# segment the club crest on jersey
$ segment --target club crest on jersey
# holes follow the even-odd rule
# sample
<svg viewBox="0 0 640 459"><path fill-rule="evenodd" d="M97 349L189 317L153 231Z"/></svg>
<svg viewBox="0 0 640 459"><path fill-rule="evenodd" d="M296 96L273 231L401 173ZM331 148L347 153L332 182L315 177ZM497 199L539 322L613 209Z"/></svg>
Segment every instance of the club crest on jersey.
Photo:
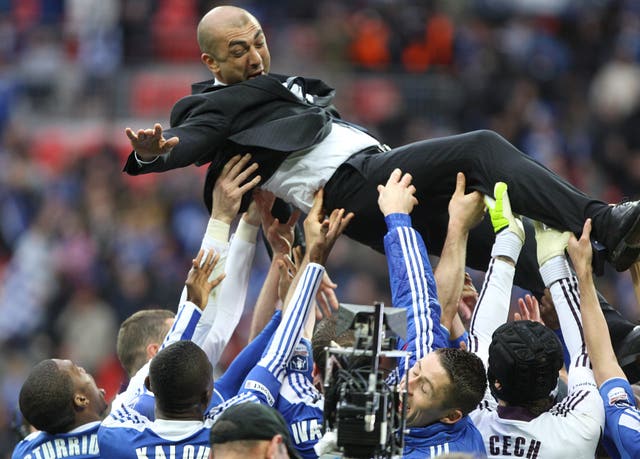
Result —
<svg viewBox="0 0 640 459"><path fill-rule="evenodd" d="M621 403L629 403L628 396L626 392L623 388L619 387L614 387L607 393L607 397L609 405L615 405Z"/></svg>
<svg viewBox="0 0 640 459"><path fill-rule="evenodd" d="M289 362L289 370L299 372L304 372L308 371L309 366L308 361L309 352L307 347L304 343L299 343L296 347L292 356Z"/></svg>

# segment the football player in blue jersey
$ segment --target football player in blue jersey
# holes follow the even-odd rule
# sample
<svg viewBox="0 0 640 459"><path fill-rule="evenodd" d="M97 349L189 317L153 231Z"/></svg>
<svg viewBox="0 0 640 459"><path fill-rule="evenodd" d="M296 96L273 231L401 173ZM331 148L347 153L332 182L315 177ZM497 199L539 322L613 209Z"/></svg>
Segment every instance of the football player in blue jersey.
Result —
<svg viewBox="0 0 640 459"><path fill-rule="evenodd" d="M422 237L412 227L410 214L417 202L411 176L395 169L386 184L378 186L379 197L378 203L389 229L383 240L389 268L393 306L407 309L407 340L400 345L411 353L409 374L403 374L403 368L398 367L401 386L407 388L407 426L409 430L405 438L404 458L425 458L451 452L467 452L483 455L485 451L482 438L468 416L481 400L486 389L486 376L483 364L477 356L463 350L449 348L449 333L440 323L441 308L437 298L435 281ZM477 212L464 212L464 222L453 221L450 217L450 232L452 225L462 225L457 230L469 231L477 221ZM459 174L457 182L457 192L464 194L464 177Z"/></svg>
<svg viewBox="0 0 640 459"><path fill-rule="evenodd" d="M33 368L22 387L19 398L21 412L25 419L39 431L28 436L16 446L12 459L27 459L88 458L103 457L100 452L97 432L101 421L108 412L108 404L104 397L104 391L97 388L95 381L84 369L67 360L48 359L41 362ZM202 308L210 290L219 283L222 279L208 280L215 266L213 253L205 256L202 250L193 262L199 266L204 257L202 269L191 269L187 277L188 301L192 310ZM182 322L179 318L164 343L170 342Z"/></svg>
<svg viewBox="0 0 640 459"><path fill-rule="evenodd" d="M21 389L19 399L20 409L25 419L39 431L31 434L18 444L13 453L12 459L60 458L64 457L83 458L95 458L100 456L97 438L97 429L100 422L107 413L108 405L104 397L104 391L98 388L93 378L81 367L68 360L49 359L41 362L33 368Z"/></svg>
<svg viewBox="0 0 640 459"><path fill-rule="evenodd" d="M192 341L182 340L174 343L162 350L151 360L145 386L155 394L155 421L151 422L147 418L124 406L110 414L98 431L100 449L103 457L132 458L188 457L206 459L209 454L209 432L203 421L213 390L212 366L203 350Z"/></svg>
<svg viewBox="0 0 640 459"><path fill-rule="evenodd" d="M592 364L594 376L604 403L605 415L605 426L603 443L611 458L631 459L640 456L640 412L636 406L634 393L617 360L608 333L603 333L606 323L598 302L591 265L592 249L589 240L591 229L591 220L586 220L580 239L570 235L567 249L576 273L580 295L580 308L588 354Z"/></svg>
<svg viewBox="0 0 640 459"><path fill-rule="evenodd" d="M131 458L172 457L206 458L209 454L208 431L216 417L228 407L243 402L260 402L273 406L284 376L284 371L302 331L302 327L309 313L324 271L323 265L332 246L352 217L352 213L346 216L343 210L335 210L326 221L322 209L322 192L319 192L316 202L305 223L305 233L308 249L301 269L294 280L295 289L285 303L291 303L258 364L249 373L238 396L222 405L207 411L212 389L211 366L202 350L191 341L181 341L165 348L151 362L146 386L155 393L156 420L152 422L125 406L110 415L99 429L99 442L105 457Z"/></svg>

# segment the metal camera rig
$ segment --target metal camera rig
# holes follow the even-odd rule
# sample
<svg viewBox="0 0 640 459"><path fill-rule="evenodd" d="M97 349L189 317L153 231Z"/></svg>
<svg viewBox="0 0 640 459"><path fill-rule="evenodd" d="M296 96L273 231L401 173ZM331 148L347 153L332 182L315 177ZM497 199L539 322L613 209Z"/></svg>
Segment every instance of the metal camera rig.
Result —
<svg viewBox="0 0 640 459"><path fill-rule="evenodd" d="M355 339L354 346L349 348L328 347L324 383L325 400L324 415L324 431L337 439L337 451L322 455L321 458L388 459L402 456L406 421L406 389L401 390L396 368L403 364L405 375L408 370L409 352L395 350L398 337L406 338L406 311L401 308L386 308L379 302L372 305L341 304L339 309L336 336L350 329L354 331ZM393 363L393 371L387 378L381 363L390 359Z"/></svg>

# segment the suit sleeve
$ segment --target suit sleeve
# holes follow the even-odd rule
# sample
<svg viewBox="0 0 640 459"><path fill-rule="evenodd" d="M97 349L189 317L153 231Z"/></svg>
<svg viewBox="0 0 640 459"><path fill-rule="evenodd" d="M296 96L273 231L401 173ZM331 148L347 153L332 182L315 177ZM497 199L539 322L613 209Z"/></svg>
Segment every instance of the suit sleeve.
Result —
<svg viewBox="0 0 640 459"><path fill-rule="evenodd" d="M420 234L411 227L411 219L409 215L403 214L390 214L385 219L388 227L388 231L384 238L385 253L387 258L392 292L392 302L395 307L405 308L407 312L407 334L405 347L411 354L410 365L421 359L428 353L438 348L448 347L448 335L440 324L441 307L438 302L435 281L424 242Z"/></svg>
<svg viewBox="0 0 640 459"><path fill-rule="evenodd" d="M175 136L179 138L179 142L170 152L160 156L155 161L144 164L138 162L133 151L128 158L123 171L130 175L137 175L152 172L161 172L194 164L199 166L211 161L215 152L223 143L228 135L229 121L225 115L219 110L207 94L201 94L186 97L180 100L173 108L171 116L171 128L164 131L163 136L166 140Z"/></svg>

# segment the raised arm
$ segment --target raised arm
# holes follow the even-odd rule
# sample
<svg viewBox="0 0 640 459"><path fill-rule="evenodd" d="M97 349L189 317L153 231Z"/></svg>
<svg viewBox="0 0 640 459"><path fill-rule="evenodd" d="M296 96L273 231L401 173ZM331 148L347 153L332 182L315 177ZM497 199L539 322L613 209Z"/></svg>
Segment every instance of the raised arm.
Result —
<svg viewBox="0 0 640 459"><path fill-rule="evenodd" d="M286 373L286 366L302 334L304 324L313 305L313 301L324 272L323 266L334 243L353 217L351 213L345 216L344 209L337 209L332 212L329 219L325 219L322 209L323 193L321 189L317 194L312 208L304 224L307 252L293 282L285 303L289 303L282 320L258 365L248 374L240 394L248 392L258 398L260 402L273 405L275 401Z"/></svg>
<svg viewBox="0 0 640 459"><path fill-rule="evenodd" d="M225 275L221 275L210 281L211 272L213 272L219 257L212 252L205 253L201 248L196 258L192 260L192 265L185 282L186 298L179 306L177 314L173 324L162 344L160 350L177 341L191 339L206 303L210 291L220 284ZM144 381L148 373L149 363L147 363L132 377L126 390L118 396L112 405L112 410L118 409L122 404L134 408L138 397L145 392Z"/></svg>
<svg viewBox="0 0 640 459"><path fill-rule="evenodd" d="M438 264L434 271L439 301L442 308L441 323L449 331L451 339L458 338L464 330L457 326L453 334L453 324L457 314L458 306L462 293L465 280L466 250L469 231L482 221L485 211L482 193L476 191L465 195L466 180L463 173L459 172L456 179L456 188L448 205L449 219L447 234ZM462 325L458 317L457 324Z"/></svg>
<svg viewBox="0 0 640 459"><path fill-rule="evenodd" d="M255 305L250 329L249 342L259 333L269 321L274 312L281 304L278 294L278 286L281 275L281 264L290 261L292 256L292 246L294 238L294 228L300 215L299 211L294 211L286 223L281 223L270 213L276 197L271 193L263 190L257 190L254 194L254 201L259 211L262 227L272 253L272 261L265 280Z"/></svg>
<svg viewBox="0 0 640 459"><path fill-rule="evenodd" d="M407 329L406 348L411 354L410 365L438 347L447 347L447 335L440 325L440 306L437 299L435 282L424 242L419 233L412 228L410 213L418 202L414 195L415 187L411 184L412 178L410 174L403 174L399 169L395 169L391 174L386 184L378 186L378 205L387 222L388 231L384 238L385 251L388 263L392 294L392 304L396 307L404 307L407 312Z"/></svg>
<svg viewBox="0 0 640 459"><path fill-rule="evenodd" d="M141 129L137 131L127 128L125 132L131 143L133 150L126 162L124 171L131 175L135 175L152 172L160 172L194 164L201 165L214 159L214 154L216 150L224 141L227 134L228 119L220 112L219 107L207 98L197 95L184 98L174 106L171 116L171 128L163 132L161 125L156 123L152 129Z"/></svg>
<svg viewBox="0 0 640 459"><path fill-rule="evenodd" d="M248 287L249 277L255 251L255 241L258 229L258 215L254 205L240 220L235 236L231 242L225 262L226 278L220 289L212 291L205 311L196 328L193 340L205 350L213 365L216 365L223 350L240 320ZM213 205L211 218L203 242L203 246L213 240L220 245L220 238L228 236L229 228L239 209L242 196L256 186L260 180L259 176L247 182L248 177L257 169L256 163L250 164L251 155L236 155L225 165L214 187L212 194Z"/></svg>
<svg viewBox="0 0 640 459"><path fill-rule="evenodd" d="M591 222L589 218L585 223L580 240L573 235L569 236L568 251L576 273L580 295L580 303L584 332L584 336L596 383L600 386L606 381L612 378L626 378L624 373L617 361L609 334L602 331L606 329L606 322L599 303L593 279L592 264L592 250L589 237L591 230Z"/></svg>
<svg viewBox="0 0 640 459"><path fill-rule="evenodd" d="M132 147L139 161L145 163L149 163L157 160L159 156L169 154L174 147L179 143L179 138L175 136L168 139L164 139L162 125L157 122L152 129L140 129L135 133L131 128L127 127L125 132L130 141Z"/></svg>
<svg viewBox="0 0 640 459"><path fill-rule="evenodd" d="M565 253L571 234L567 232L562 233L547 227L539 222L535 222L537 254L541 277L551 294L570 361L568 368L567 386L568 396L552 410L557 413L570 414L579 421L575 426L581 430L580 434L586 438L597 438L604 427L604 409L596 383L585 341L585 332L583 328L580 297L577 280L571 271ZM588 233L582 244L590 244ZM587 273L582 268L582 277ZM605 328L598 331L607 333Z"/></svg>
<svg viewBox="0 0 640 459"><path fill-rule="evenodd" d="M506 183L498 181L494 188L494 195L495 199L485 198L489 211L496 238L492 248L491 257L481 292L470 322L469 337L469 349L480 357L486 367L488 362L488 352L493 333L498 327L507 321L516 263L525 238L524 229L520 218L512 213Z"/></svg>
<svg viewBox="0 0 640 459"><path fill-rule="evenodd" d="M219 260L219 256L211 251L207 252L201 248L196 258L192 260L192 265L185 282L186 300L180 304L175 321L162 344L160 350L177 341L184 340L191 340L195 331L196 325L201 317L201 313L206 306L210 292L222 282L225 276L223 273L211 280L210 279L215 267Z"/></svg>
<svg viewBox="0 0 640 459"><path fill-rule="evenodd" d="M609 335L606 331L606 322L600 306L593 280L592 265L592 249L590 241L591 219L586 219L580 239L570 235L567 249L575 270L578 283L585 339L595 378L601 398L600 405L604 407L606 419L602 442L611 457L636 458L640 453L640 430L638 426L640 416L632 388L617 361Z"/></svg>

